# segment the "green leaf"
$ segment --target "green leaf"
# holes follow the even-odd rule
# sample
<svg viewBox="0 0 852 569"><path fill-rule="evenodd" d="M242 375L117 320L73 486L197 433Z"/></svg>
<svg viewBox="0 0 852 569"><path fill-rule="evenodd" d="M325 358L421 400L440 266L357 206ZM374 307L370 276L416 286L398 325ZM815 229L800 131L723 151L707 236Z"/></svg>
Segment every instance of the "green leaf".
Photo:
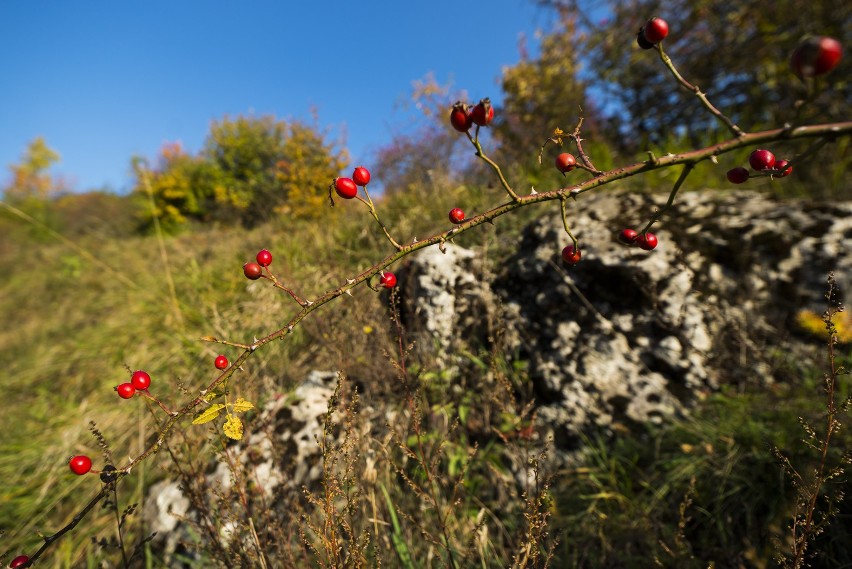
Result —
<svg viewBox="0 0 852 569"><path fill-rule="evenodd" d="M214 404L198 415L192 422L192 424L197 425L206 423L211 421L218 417L220 411L226 406L223 404Z"/></svg>

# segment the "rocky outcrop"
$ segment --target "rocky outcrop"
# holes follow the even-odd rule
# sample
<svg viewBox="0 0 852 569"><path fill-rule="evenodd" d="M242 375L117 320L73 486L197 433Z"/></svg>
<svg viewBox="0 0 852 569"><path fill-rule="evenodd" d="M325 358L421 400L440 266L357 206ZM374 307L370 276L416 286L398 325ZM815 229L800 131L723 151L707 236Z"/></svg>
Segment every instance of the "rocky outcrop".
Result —
<svg viewBox="0 0 852 569"><path fill-rule="evenodd" d="M826 273L834 270L840 282L852 282L852 264L847 245L852 235L852 204L815 205L802 202L773 201L757 193L696 192L679 195L674 207L654 229L661 243L652 253L625 246L615 239L621 227L640 227L662 200L654 195L601 193L580 198L569 208L569 224L580 241L583 261L571 267L560 261L561 248L570 242L557 215L547 215L525 229L513 256L500 260L489 274L472 251L450 246L445 255L436 249L425 251L408 264L400 280L407 283L407 323L424 347L437 347L438 354L452 354L495 336L495 328L501 329L505 352L527 360L535 386L539 427L554 434L559 447L572 448L578 434L587 429L610 431L638 423L659 422L680 412L723 382L775 382L767 347L790 335L796 312L803 307L822 312Z"/></svg>

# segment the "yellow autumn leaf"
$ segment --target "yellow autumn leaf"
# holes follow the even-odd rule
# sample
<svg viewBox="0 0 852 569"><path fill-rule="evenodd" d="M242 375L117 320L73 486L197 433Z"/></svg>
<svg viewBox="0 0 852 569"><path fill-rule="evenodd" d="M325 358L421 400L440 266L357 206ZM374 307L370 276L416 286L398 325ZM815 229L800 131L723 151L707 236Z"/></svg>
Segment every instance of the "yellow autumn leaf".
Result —
<svg viewBox="0 0 852 569"><path fill-rule="evenodd" d="M245 412L255 408L253 404L243 398L238 398L233 405L233 412Z"/></svg>
<svg viewBox="0 0 852 569"><path fill-rule="evenodd" d="M213 420L218 416L220 412L225 406L224 404L214 404L198 415L191 423L196 425L201 424L209 422Z"/></svg>
<svg viewBox="0 0 852 569"><path fill-rule="evenodd" d="M240 419L235 415L229 415L223 427L224 434L228 437L235 440L241 440L243 433L243 425Z"/></svg>

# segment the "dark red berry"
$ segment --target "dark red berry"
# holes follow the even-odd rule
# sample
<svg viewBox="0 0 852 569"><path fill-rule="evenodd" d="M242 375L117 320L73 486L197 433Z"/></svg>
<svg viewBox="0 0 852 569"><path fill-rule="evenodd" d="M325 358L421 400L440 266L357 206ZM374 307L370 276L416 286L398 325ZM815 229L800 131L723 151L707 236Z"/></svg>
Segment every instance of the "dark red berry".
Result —
<svg viewBox="0 0 852 569"><path fill-rule="evenodd" d="M116 467L110 464L106 464L103 468L100 473L99 477L103 483L108 483L112 482L116 480L116 476L115 471L116 471Z"/></svg>
<svg viewBox="0 0 852 569"><path fill-rule="evenodd" d="M784 159L775 161L773 169L782 172L776 175L780 177L785 177L791 174L794 169L791 167L787 167L789 160Z"/></svg>
<svg viewBox="0 0 852 569"><path fill-rule="evenodd" d="M473 109L471 112L471 120L476 124L480 126L486 126L491 123L494 117L494 109L490 102L490 98L485 98L480 101Z"/></svg>
<svg viewBox="0 0 852 569"><path fill-rule="evenodd" d="M655 248L658 244L658 240L655 234L648 232L637 236L636 242L639 247L644 250L649 251Z"/></svg>
<svg viewBox="0 0 852 569"><path fill-rule="evenodd" d="M667 37L669 31L669 27L666 21L658 17L654 17L647 22L643 28L644 38L650 43L655 45Z"/></svg>
<svg viewBox="0 0 852 569"><path fill-rule="evenodd" d="M639 30L637 37L637 43L639 47L645 50L653 48L654 44L649 42L645 37L644 32L644 27Z"/></svg>
<svg viewBox="0 0 852 569"><path fill-rule="evenodd" d="M247 278L251 280L255 280L259 279L262 275L263 271L262 267L256 263L246 263L243 267L244 274Z"/></svg>
<svg viewBox="0 0 852 569"><path fill-rule="evenodd" d="M620 232L618 237L621 242L626 244L631 245L635 244L638 236L638 232L631 228L625 228Z"/></svg>
<svg viewBox="0 0 852 569"><path fill-rule="evenodd" d="M131 383L125 383L118 385L115 389L120 397L124 399L128 399L133 397L135 395L136 389Z"/></svg>
<svg viewBox="0 0 852 569"><path fill-rule="evenodd" d="M268 267L272 262L272 257L271 253L267 249L263 249L257 253L256 258L257 263L262 267Z"/></svg>
<svg viewBox="0 0 852 569"><path fill-rule="evenodd" d="M22 566L29 561L29 557L25 555L21 555L14 558L11 562L9 566L10 569L14 569Z"/></svg>
<svg viewBox="0 0 852 569"><path fill-rule="evenodd" d="M358 186L366 186L370 181L371 175L368 169L362 166L358 166L353 172L352 179L354 183Z"/></svg>
<svg viewBox="0 0 852 569"><path fill-rule="evenodd" d="M573 170L576 166L576 159L572 154L568 153L561 153L556 157L555 161L555 165L558 170L564 174Z"/></svg>
<svg viewBox="0 0 852 569"><path fill-rule="evenodd" d="M463 210L459 208L453 208L449 213L449 220L455 224L459 224L463 222L465 218L465 214Z"/></svg>
<svg viewBox="0 0 852 569"><path fill-rule="evenodd" d="M748 170L743 167L737 167L728 171L726 175L729 182L736 184L740 184L746 182L749 178L750 175Z"/></svg>
<svg viewBox="0 0 852 569"><path fill-rule="evenodd" d="M467 132L471 127L473 123L472 118L467 105L459 101L460 102L455 103L451 111L450 117L450 121L453 128L460 132Z"/></svg>
<svg viewBox="0 0 852 569"><path fill-rule="evenodd" d="M767 150L761 149L757 149L752 152L749 158L749 164L754 170L759 171L773 168L775 161L775 157L773 153Z"/></svg>
<svg viewBox="0 0 852 569"><path fill-rule="evenodd" d="M385 288L393 288L397 283L397 278L394 273L390 272L383 272L380 278L380 284Z"/></svg>
<svg viewBox="0 0 852 569"><path fill-rule="evenodd" d="M72 471L73 472L78 475L82 475L87 473L91 470L92 462L90 458L84 455L79 455L71 458L69 462L69 466Z"/></svg>
<svg viewBox="0 0 852 569"><path fill-rule="evenodd" d="M573 245L569 245L564 247L561 254L564 261L570 265L575 265L580 261L581 257L581 252L578 247L576 250Z"/></svg>
<svg viewBox="0 0 852 569"><path fill-rule="evenodd" d="M218 355L215 359L214 365L217 369L224 370L229 366L229 362L226 356L222 355Z"/></svg>
<svg viewBox="0 0 852 569"><path fill-rule="evenodd" d="M335 180L334 184L336 193L342 198L347 199L351 199L355 197L358 191L356 183L352 179L340 177Z"/></svg>
<svg viewBox="0 0 852 569"><path fill-rule="evenodd" d="M837 66L842 57L842 46L836 39L828 37L812 37L805 39L798 45L791 58L791 66L795 74L801 78L817 76L828 73Z"/></svg>
<svg viewBox="0 0 852 569"><path fill-rule="evenodd" d="M135 389L142 390L148 389L150 385L151 381L150 375L146 372L141 370L137 370L132 374L131 379L131 384Z"/></svg>

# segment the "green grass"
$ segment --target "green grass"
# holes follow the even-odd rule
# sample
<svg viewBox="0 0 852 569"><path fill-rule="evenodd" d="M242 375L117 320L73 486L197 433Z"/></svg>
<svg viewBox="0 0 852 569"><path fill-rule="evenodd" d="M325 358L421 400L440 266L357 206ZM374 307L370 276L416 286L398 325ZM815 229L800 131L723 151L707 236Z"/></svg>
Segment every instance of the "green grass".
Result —
<svg viewBox="0 0 852 569"><path fill-rule="evenodd" d="M283 219L251 230L202 228L165 239L166 265L155 236L107 240L93 236L76 238L80 247L113 268L107 269L40 230L1 215L0 282L0 383L7 411L0 440L0 519L5 533L0 553L32 552L41 544L37 532L49 534L65 524L98 488L95 477L71 475L66 463L71 454L86 453L103 466L96 440L88 433L89 420L95 420L119 464L140 451L155 428L141 400L121 401L111 388L127 379L127 369L145 368L153 376L152 391L168 403L185 401L178 383L194 391L214 378L213 358L220 352L233 356L237 350L198 341L208 335L243 343L283 326L297 307L281 292L242 277L241 266L263 247L272 250L274 272L301 296L312 297L377 261L390 245L355 203L338 204L336 216L323 222ZM801 462L810 459L797 442L803 435L797 416L817 417L821 408L817 371L798 371L802 381L785 389L712 395L690 418L634 436L589 440L588 450L571 470L557 473L551 533L559 538L556 566L591 567L645 567L656 558L665 566L702 567L711 559L724 568L744 559L753 567L772 557L771 537L784 537L790 513L792 491L769 447L776 445ZM504 375L511 390L524 391L523 362L507 363L501 353L489 359L460 354L476 364L460 378L422 362L422 379L437 378L425 392L433 423L426 419L424 440L441 440L446 457L439 470L453 478L464 464L468 494L455 518L462 535L493 519L493 533L480 546L493 567L512 562L511 534L523 530L525 510L520 496L501 489L506 484L505 445L482 423L503 433L500 421L519 421L520 411L502 412L486 379ZM361 381L389 381L374 387L374 394L388 394L387 405L402 405L382 350L394 351L393 330L381 297L363 286L308 318L285 342L276 342L253 357L231 389L256 403L287 390L312 368L341 369ZM416 188L395 197L379 211L400 240L424 236L447 224L446 211L463 202L469 217L485 209L499 190L442 183L436 188ZM52 549L45 564L59 567L94 566L105 553L89 541L92 536L112 538L116 527L109 510L98 510ZM497 225L459 237L459 243L500 259L511 253L522 224L542 214L536 206L498 220ZM144 486L164 476L167 457L143 463L120 488L121 505L140 501ZM421 507L390 470L382 478L394 503L411 512ZM391 538L419 554L426 551L410 521L401 516ZM837 533L826 532L824 549L843 560ZM475 440L480 446L475 458L466 458ZM203 443L207 433L197 428L193 436ZM841 449L852 442L842 430ZM458 430L447 428L456 417L461 420ZM463 394L450 388L453 382L464 386ZM130 530L129 542L141 538Z"/></svg>

